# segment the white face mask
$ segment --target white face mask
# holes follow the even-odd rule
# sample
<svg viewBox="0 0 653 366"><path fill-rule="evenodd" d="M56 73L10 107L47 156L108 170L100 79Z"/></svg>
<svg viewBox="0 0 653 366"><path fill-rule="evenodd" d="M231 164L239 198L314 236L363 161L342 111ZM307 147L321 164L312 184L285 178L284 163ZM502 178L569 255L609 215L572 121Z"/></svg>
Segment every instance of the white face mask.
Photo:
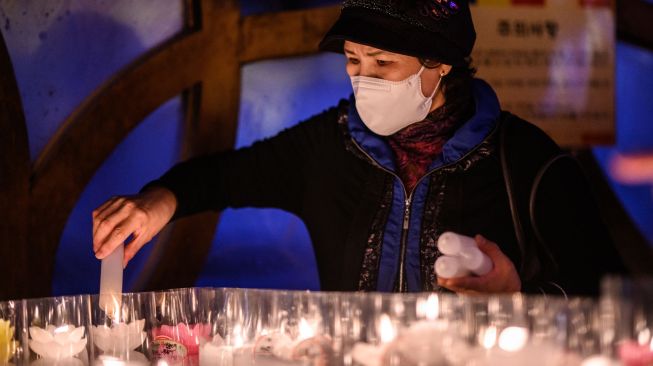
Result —
<svg viewBox="0 0 653 366"><path fill-rule="evenodd" d="M413 123L421 121L427 116L432 105L433 97L439 88L442 77L438 82L431 96L427 97L423 95L420 76L426 67L422 66L418 73L410 76L406 79L401 81L390 81L382 79L362 76L352 76L351 80L355 98L357 111L362 120L369 129L378 135L389 136Z"/></svg>

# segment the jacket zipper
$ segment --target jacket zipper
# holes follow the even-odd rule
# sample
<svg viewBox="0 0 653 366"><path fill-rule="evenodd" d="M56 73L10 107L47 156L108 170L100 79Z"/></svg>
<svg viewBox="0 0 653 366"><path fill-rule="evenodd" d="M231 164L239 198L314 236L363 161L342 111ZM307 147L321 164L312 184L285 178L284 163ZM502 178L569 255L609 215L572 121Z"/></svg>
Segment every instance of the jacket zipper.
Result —
<svg viewBox="0 0 653 366"><path fill-rule="evenodd" d="M399 182L404 192L405 202L402 229L400 243L399 270L395 284L394 291L399 292L407 292L407 283L405 277L405 260L407 248L407 242L412 200L412 196L415 190L415 188L408 193L404 184L400 177L394 172L384 167L372 157L351 137L351 140L358 150L362 153L378 168L394 176ZM427 176L439 169L435 169L419 179L415 187Z"/></svg>
<svg viewBox="0 0 653 366"><path fill-rule="evenodd" d="M453 162L439 167L428 172L419 179L409 194L406 189L406 188L398 174L384 167L379 163L361 147L353 137L350 138L355 147L368 158L373 165L397 178L404 192L405 202L401 237L400 244L399 269L394 288L394 292L408 292L405 271L405 260L407 248L408 230L409 226L412 201L413 195L416 189L425 178L440 170L455 164L457 162ZM457 160L458 161L463 159L478 149L479 144L464 155L464 156Z"/></svg>

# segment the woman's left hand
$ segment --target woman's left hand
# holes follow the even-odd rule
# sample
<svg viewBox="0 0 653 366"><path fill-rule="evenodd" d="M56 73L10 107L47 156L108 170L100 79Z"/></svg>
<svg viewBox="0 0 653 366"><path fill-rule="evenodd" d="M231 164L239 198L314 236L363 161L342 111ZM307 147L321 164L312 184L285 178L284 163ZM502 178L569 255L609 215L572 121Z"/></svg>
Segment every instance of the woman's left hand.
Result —
<svg viewBox="0 0 653 366"><path fill-rule="evenodd" d="M482 276L470 276L447 279L442 278L438 278L438 285L451 290L457 293L466 294L501 293L506 293L519 292L521 289L521 281L512 261L500 250L497 244L488 240L480 235L476 235L475 240L480 250L490 258L493 264L493 270Z"/></svg>

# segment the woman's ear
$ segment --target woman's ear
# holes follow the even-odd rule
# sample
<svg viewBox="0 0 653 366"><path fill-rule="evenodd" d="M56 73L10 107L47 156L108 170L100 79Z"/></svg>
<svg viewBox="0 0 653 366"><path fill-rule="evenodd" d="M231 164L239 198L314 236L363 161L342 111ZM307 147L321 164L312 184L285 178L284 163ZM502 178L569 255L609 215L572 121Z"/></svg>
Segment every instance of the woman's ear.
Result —
<svg viewBox="0 0 653 366"><path fill-rule="evenodd" d="M443 77L449 74L452 69L452 66L450 65L445 64L441 64L439 68L439 72L441 76L442 77Z"/></svg>

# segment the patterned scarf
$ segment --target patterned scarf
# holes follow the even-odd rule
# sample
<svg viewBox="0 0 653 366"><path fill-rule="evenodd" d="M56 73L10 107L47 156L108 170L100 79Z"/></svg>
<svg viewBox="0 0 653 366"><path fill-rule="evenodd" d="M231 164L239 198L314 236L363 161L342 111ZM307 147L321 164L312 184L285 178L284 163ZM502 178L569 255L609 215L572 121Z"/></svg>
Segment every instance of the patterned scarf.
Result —
<svg viewBox="0 0 653 366"><path fill-rule="evenodd" d="M450 108L446 104L429 113L424 120L410 125L387 138L394 153L399 176L402 180L408 192L412 191L421 177L425 175L429 166L437 155L441 153L444 145L451 137L459 126L469 117L470 113L464 113L470 111L469 104Z"/></svg>

